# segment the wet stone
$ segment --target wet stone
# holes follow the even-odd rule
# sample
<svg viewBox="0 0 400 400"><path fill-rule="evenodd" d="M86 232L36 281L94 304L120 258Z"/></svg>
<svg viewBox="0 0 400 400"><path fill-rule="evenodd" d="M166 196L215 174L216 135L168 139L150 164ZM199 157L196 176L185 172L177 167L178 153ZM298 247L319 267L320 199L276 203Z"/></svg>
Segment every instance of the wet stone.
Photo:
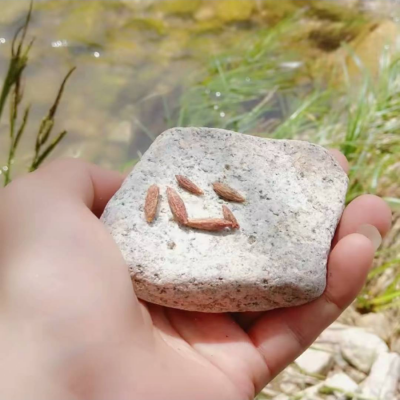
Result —
<svg viewBox="0 0 400 400"><path fill-rule="evenodd" d="M332 238L343 209L348 180L346 175L334 158L322 147L302 141L264 139L223 130L206 128L174 128L160 135L145 154L106 207L102 220L122 252L130 271L136 294L141 299L166 306L188 310L210 312L258 311L303 304L321 296L326 284L326 264ZM240 229L208 232L182 227L173 220L165 192L167 187L173 187L185 202L189 218L222 218L222 205L228 205L238 221ZM153 183L160 187L159 207L155 220L149 225L144 218L143 207L147 190ZM245 203L232 203L219 198L211 184L217 181L225 182L245 197ZM204 195L196 196L178 187L175 175L185 175L204 191Z"/></svg>

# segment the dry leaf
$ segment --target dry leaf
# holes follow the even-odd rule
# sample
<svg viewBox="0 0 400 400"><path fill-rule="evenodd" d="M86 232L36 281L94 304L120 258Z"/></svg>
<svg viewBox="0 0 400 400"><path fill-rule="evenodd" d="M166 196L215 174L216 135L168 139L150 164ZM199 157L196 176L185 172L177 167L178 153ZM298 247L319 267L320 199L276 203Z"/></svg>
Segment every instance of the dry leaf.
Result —
<svg viewBox="0 0 400 400"><path fill-rule="evenodd" d="M239 225L237 221L237 220L232 212L227 206L223 205L222 208L224 219L231 222L232 223L232 227L233 229L237 229L241 227Z"/></svg>
<svg viewBox="0 0 400 400"><path fill-rule="evenodd" d="M176 220L179 224L186 225L188 218L187 211L185 205L183 201L177 192L173 189L169 187L167 189L167 195L168 201L171 211L173 214Z"/></svg>
<svg viewBox="0 0 400 400"><path fill-rule="evenodd" d="M197 195L201 195L204 193L203 190L202 190L190 180L186 177L181 175L176 175L176 178L179 185L182 188L193 194Z"/></svg>
<svg viewBox="0 0 400 400"><path fill-rule="evenodd" d="M219 182L215 182L214 184L213 182L213 188L216 193L221 197L226 200L243 203L246 199L235 190L227 185Z"/></svg>
<svg viewBox="0 0 400 400"><path fill-rule="evenodd" d="M224 219L212 218L208 218L210 219L189 219L187 222L187 226L193 228L201 230L212 231L220 231L226 228L232 228L233 226L232 222L228 221Z"/></svg>
<svg viewBox="0 0 400 400"><path fill-rule="evenodd" d="M154 184L154 185L150 186L147 192L146 198L145 201L144 209L146 220L149 224L150 223L154 220L156 213L158 204L159 194L159 188L158 186Z"/></svg>

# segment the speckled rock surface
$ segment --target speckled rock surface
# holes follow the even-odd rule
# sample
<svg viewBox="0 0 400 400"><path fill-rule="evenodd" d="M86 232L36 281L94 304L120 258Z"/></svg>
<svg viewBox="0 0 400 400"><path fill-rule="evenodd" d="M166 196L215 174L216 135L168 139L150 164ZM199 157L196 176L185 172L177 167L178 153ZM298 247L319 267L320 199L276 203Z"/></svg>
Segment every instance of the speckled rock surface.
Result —
<svg viewBox="0 0 400 400"><path fill-rule="evenodd" d="M175 128L161 134L140 161L107 206L102 218L120 249L129 267L137 296L150 302L172 307L203 312L256 311L299 305L315 299L323 292L326 284L326 264L332 238L343 209L348 180L343 170L328 152L320 146L301 141L269 140L217 129L201 128ZM168 185L175 188L184 200L190 218L222 217L221 205L227 204L238 220L241 229L221 232L206 232L180 227L172 218L165 192ZM147 188L154 183L159 185L161 194L157 216L152 225L146 222L143 211ZM245 203L229 203L219 198L212 189L212 183L219 180L226 183L247 197ZM195 196L178 187L175 178L177 174L185 175L205 191L203 196Z"/></svg>

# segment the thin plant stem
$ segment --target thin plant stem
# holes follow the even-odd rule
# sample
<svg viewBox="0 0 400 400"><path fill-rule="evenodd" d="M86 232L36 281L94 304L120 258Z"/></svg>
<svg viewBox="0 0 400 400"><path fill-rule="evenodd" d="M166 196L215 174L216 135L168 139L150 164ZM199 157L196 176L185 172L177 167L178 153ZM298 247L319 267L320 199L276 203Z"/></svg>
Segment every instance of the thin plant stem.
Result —
<svg viewBox="0 0 400 400"><path fill-rule="evenodd" d="M38 168L39 166L44 160L54 149L60 142L63 139L67 132L65 131L61 132L56 138L53 142L44 149L43 148L47 142L50 137L52 130L54 126L54 118L58 108L65 86L69 78L76 68L77 67L72 67L67 73L63 80L57 93L56 98L47 115L43 119L40 125L36 138L35 145L35 149L31 164L29 170L31 172Z"/></svg>
<svg viewBox="0 0 400 400"><path fill-rule="evenodd" d="M2 88L0 96L0 118L1 118L8 96L16 82L20 81L21 76L23 71L26 67L28 58L28 53L33 43L33 39L23 52L23 46L27 31L31 18L33 5L33 1L31 0L29 9L24 24L18 30L14 36L11 51L11 59ZM21 37L19 39L20 33Z"/></svg>
<svg viewBox="0 0 400 400"><path fill-rule="evenodd" d="M54 149L57 146L67 133L65 130L60 133L52 143L41 153L36 161L31 166L30 171L32 171L36 170L47 157Z"/></svg>
<svg viewBox="0 0 400 400"><path fill-rule="evenodd" d="M4 173L4 186L8 185L11 181L11 171L14 160L15 154L18 147L18 145L23 133L28 119L30 110L30 106L29 106L25 109L22 122L17 134L13 140L13 144L14 145L10 146L10 149L7 161L6 170Z"/></svg>

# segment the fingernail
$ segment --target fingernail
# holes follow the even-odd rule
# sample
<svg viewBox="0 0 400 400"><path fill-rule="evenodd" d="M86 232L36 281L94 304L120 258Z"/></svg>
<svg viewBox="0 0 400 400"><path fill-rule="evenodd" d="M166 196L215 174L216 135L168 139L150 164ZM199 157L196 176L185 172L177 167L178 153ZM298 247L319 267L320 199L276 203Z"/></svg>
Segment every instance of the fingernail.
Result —
<svg viewBox="0 0 400 400"><path fill-rule="evenodd" d="M373 244L375 252L378 248L379 248L382 242L382 237L379 231L375 226L368 224L362 224L364 225L360 225L357 229L357 233L361 234L368 238Z"/></svg>

